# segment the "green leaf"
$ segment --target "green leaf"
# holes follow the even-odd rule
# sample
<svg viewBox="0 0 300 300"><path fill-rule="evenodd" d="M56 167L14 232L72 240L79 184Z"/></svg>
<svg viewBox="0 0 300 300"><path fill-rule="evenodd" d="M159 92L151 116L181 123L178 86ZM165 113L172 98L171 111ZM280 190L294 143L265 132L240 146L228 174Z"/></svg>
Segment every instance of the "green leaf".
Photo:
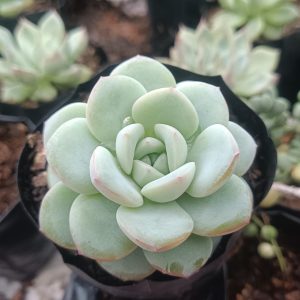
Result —
<svg viewBox="0 0 300 300"><path fill-rule="evenodd" d="M111 262L103 262L99 264L102 268L114 276L124 281L139 281L152 274L155 270L148 262L145 257L143 251L138 248L127 256L119 260Z"/></svg>
<svg viewBox="0 0 300 300"><path fill-rule="evenodd" d="M167 154L165 153L161 153L153 165L154 168L160 172L160 173L165 174L169 173L168 162Z"/></svg>
<svg viewBox="0 0 300 300"><path fill-rule="evenodd" d="M205 197L215 192L229 179L233 172L239 156L239 151L237 143L227 128L219 124L215 124L205 129L196 139L188 155L187 161L188 160L196 163L196 172L193 180L187 191L187 193L194 197Z"/></svg>
<svg viewBox="0 0 300 300"><path fill-rule="evenodd" d="M133 104L138 98L146 93L146 92L140 83L133 79L126 76L120 76L101 77L94 87L89 97L87 107L87 119L89 127L94 136L108 147L113 150L115 149L115 144L116 136L123 126L123 120L131 115L131 109Z"/></svg>
<svg viewBox="0 0 300 300"><path fill-rule="evenodd" d="M181 196L186 190L192 181L195 173L195 163L191 162L182 166L168 174L156 180L149 183L142 188L141 193L147 198L153 201L161 203L169 202L174 200Z"/></svg>
<svg viewBox="0 0 300 300"><path fill-rule="evenodd" d="M40 82L37 86L35 90L32 94L30 98L32 101L41 102L49 102L53 100L54 100L57 95L57 91L55 87L49 83L47 82Z"/></svg>
<svg viewBox="0 0 300 300"><path fill-rule="evenodd" d="M173 127L163 124L157 124L154 126L154 130L157 137L162 140L165 145L166 149L167 156L168 162L168 167L170 171L174 171L185 163L187 156L187 144L184 138L180 132Z"/></svg>
<svg viewBox="0 0 300 300"><path fill-rule="evenodd" d="M112 71L111 75L125 75L133 78L140 82L144 87L148 91L165 87L176 87L176 82L171 72L163 65L157 61L151 58L143 56L138 55L124 62L119 65Z"/></svg>
<svg viewBox="0 0 300 300"><path fill-rule="evenodd" d="M52 188L56 183L60 182L60 179L55 173L49 164L48 163L47 170L47 184L49 188Z"/></svg>
<svg viewBox="0 0 300 300"><path fill-rule="evenodd" d="M118 206L117 205L100 194L96 194L94 195L81 195L76 198L71 208L70 215L70 228L73 239L80 254L99 261L111 261L123 258L131 253L137 246L129 240L120 230L115 217Z"/></svg>
<svg viewBox="0 0 300 300"><path fill-rule="evenodd" d="M277 27L283 26L295 20L299 15L299 11L296 5L294 5L290 3L283 3L283 4L271 10L265 12L264 16L266 20L267 23Z"/></svg>
<svg viewBox="0 0 300 300"><path fill-rule="evenodd" d="M191 102L187 98L185 95L173 88L164 88L152 91L140 97L134 104L132 108L132 116L135 121L143 125L147 134L153 137L154 125L159 123L169 125L176 128L185 138L189 137L197 130L199 122L197 113Z"/></svg>
<svg viewBox="0 0 300 300"><path fill-rule="evenodd" d="M133 161L135 150L137 144L144 136L144 127L140 124L136 123L127 126L122 129L118 134L116 140L116 155L119 163L124 172L129 175L132 171Z"/></svg>
<svg viewBox="0 0 300 300"><path fill-rule="evenodd" d="M177 84L177 90L185 94L187 98L191 101L197 112L199 120L199 126L201 130L203 130L211 125L218 123L227 126L229 119L229 113L227 104L220 90L220 88L203 82L184 81Z"/></svg>
<svg viewBox="0 0 300 300"><path fill-rule="evenodd" d="M29 0L15 1L8 0L8 1L1 2L0 7L0 16L2 16L8 18L17 16L20 13L24 10L29 7L33 4L33 0Z"/></svg>
<svg viewBox="0 0 300 300"><path fill-rule="evenodd" d="M138 160L134 160L133 165L132 173L132 177L139 186L142 187L151 182L159 178L163 177L163 174L156 170L155 168L148 164L142 161Z"/></svg>
<svg viewBox="0 0 300 300"><path fill-rule="evenodd" d="M143 139L137 144L137 146L135 150L135 154L134 158L136 159L140 159L145 156L152 153L160 153L164 151L165 149L165 147L163 143L157 139L151 137L147 137Z"/></svg>
<svg viewBox="0 0 300 300"><path fill-rule="evenodd" d="M221 236L236 231L249 223L252 211L253 199L252 193L247 183L241 178L233 174L226 184L216 192L206 197L197 199L186 194L182 195L178 201L177 199L178 204L191 216L194 222L194 226L193 233L203 236Z"/></svg>
<svg viewBox="0 0 300 300"><path fill-rule="evenodd" d="M88 35L86 29L82 27L79 27L69 31L66 37L66 45L68 53L69 58L74 61L79 58L79 57L86 49L88 45Z"/></svg>
<svg viewBox="0 0 300 300"><path fill-rule="evenodd" d="M240 176L244 175L248 170L252 164L254 160L256 154L257 146L254 140L250 134L240 126L237 124L233 122L229 122L228 128L230 132L231 132L237 143L239 148L240 154L238 161L235 167L234 173Z"/></svg>
<svg viewBox="0 0 300 300"><path fill-rule="evenodd" d="M91 194L97 192L91 181L90 177L89 166L91 157L94 150L99 144L99 143L91 134L88 129L85 118L74 118L62 124L52 135L47 144L47 158L54 171L64 184L76 192L86 194Z"/></svg>
<svg viewBox="0 0 300 300"><path fill-rule="evenodd" d="M50 239L60 246L70 249L76 249L75 245L72 238L69 225L69 215L71 207L74 201L78 194L67 187L62 183L58 182L47 192L43 199L40 209L39 214L39 218L40 230Z"/></svg>
<svg viewBox="0 0 300 300"><path fill-rule="evenodd" d="M12 81L2 81L1 84L1 100L2 102L11 103L19 103L23 102L28 99L32 92L32 87L23 83Z"/></svg>
<svg viewBox="0 0 300 300"><path fill-rule="evenodd" d="M93 183L97 190L101 192L104 196L113 201L121 205L132 207L137 207L143 205L143 198L140 192L140 189L130 177L123 173L112 154L105 148L100 146L95 149L91 158L90 165L90 176Z"/></svg>
<svg viewBox="0 0 300 300"><path fill-rule="evenodd" d="M173 249L160 253L156 253L148 251L144 251L146 258L151 265L162 273L167 274L172 276L183 277L188 277L199 270L206 262L212 254L212 242L211 238L207 237L202 237L194 235L191 235L185 242Z"/></svg>
<svg viewBox="0 0 300 300"><path fill-rule="evenodd" d="M83 118L85 117L86 107L86 103L72 103L63 107L50 116L51 117L45 121L44 125L43 134L43 141L45 146L46 146L49 139L58 128L64 123L72 119L77 118Z"/></svg>
<svg viewBox="0 0 300 300"><path fill-rule="evenodd" d="M123 232L136 244L143 249L156 252L166 251L177 246L187 239L193 229L193 222L189 215L175 202L165 203L156 203L145 200L144 205L137 208L131 208L120 206L116 215L118 224Z"/></svg>

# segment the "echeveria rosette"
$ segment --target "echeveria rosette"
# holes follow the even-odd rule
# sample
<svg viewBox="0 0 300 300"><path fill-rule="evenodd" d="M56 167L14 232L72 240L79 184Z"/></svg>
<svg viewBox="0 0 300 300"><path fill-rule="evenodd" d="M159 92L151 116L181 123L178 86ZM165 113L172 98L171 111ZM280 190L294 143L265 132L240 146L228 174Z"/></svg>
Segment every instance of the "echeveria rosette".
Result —
<svg viewBox="0 0 300 300"><path fill-rule="evenodd" d="M51 187L43 200L40 211L40 229L58 245L71 249L76 249L80 254L96 260L103 269L123 280L141 280L157 270L173 276L188 277L204 265L213 252L212 238L236 231L249 222L252 210L252 193L247 183L241 176L247 172L255 157L256 145L253 139L243 128L229 120L228 107L219 88L202 82L186 81L176 84L174 77L167 68L155 60L138 55L117 66L108 77L101 77L92 90L87 103L77 103L66 106L53 115L45 124L44 137L48 161Z"/></svg>
<svg viewBox="0 0 300 300"><path fill-rule="evenodd" d="M67 33L63 21L56 11L49 11L42 16L36 25L23 17L19 20L13 34L6 28L0 25L0 81L1 87L0 92L0 101L12 104L18 104L30 100L36 102L49 102L54 100L60 90L68 89L88 80L93 72L86 66L77 62L82 54L88 46L88 36L86 30L82 27L74 28Z"/></svg>

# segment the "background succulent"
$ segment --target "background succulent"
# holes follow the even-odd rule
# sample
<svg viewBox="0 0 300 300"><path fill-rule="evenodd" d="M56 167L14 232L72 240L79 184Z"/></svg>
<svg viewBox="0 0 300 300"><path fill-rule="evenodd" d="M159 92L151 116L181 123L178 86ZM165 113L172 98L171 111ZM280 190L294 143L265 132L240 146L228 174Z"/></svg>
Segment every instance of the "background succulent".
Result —
<svg viewBox="0 0 300 300"><path fill-rule="evenodd" d="M254 0L219 0L222 10L219 11L215 17L220 24L231 24L233 27L238 28L244 25L250 25L254 31L252 33L255 38L277 39L281 37L283 33L284 27L293 21L300 15L296 4L292 4L293 0L270 0L266 1Z"/></svg>
<svg viewBox="0 0 300 300"><path fill-rule="evenodd" d="M277 76L274 72L278 62L279 56L279 51L265 46L252 47L252 38L250 34L250 28L234 32L233 28L227 23L220 25L214 24L208 25L207 23L201 22L195 30L182 26L177 35L174 47L170 51L170 57L166 62L203 75L221 75L229 87L238 95L242 97L249 97L261 93L266 90L275 85Z"/></svg>
<svg viewBox="0 0 300 300"><path fill-rule="evenodd" d="M36 25L25 19L20 20L14 32L14 37L7 28L0 27L0 67L1 101L11 103L20 103L28 100L45 102L53 100L56 96L59 89L63 89L75 86L87 80L91 75L91 71L85 65L74 63L87 47L88 37L84 28L80 27L72 30L66 34L63 22L59 15L54 10L45 14Z"/></svg>
<svg viewBox="0 0 300 300"><path fill-rule="evenodd" d="M34 0L0 0L0 16L5 17L12 17L16 16L20 13L25 9L31 6L34 2Z"/></svg>
<svg viewBox="0 0 300 300"><path fill-rule="evenodd" d="M77 103L66 106L53 115L45 124L44 139L51 178L50 185L54 184L45 196L40 209L40 227L42 232L62 247L76 250L81 254L98 261L100 266L122 280L140 280L157 270L173 276L186 277L194 273L208 260L213 250L212 237L221 236L237 230L249 222L252 209L252 193L247 183L241 177L251 165L256 153L256 144L251 136L239 125L230 121L227 104L219 88L202 82L184 81L177 84L172 74L165 66L150 58L137 56L118 65L108 77L101 77L92 90L87 103Z"/></svg>

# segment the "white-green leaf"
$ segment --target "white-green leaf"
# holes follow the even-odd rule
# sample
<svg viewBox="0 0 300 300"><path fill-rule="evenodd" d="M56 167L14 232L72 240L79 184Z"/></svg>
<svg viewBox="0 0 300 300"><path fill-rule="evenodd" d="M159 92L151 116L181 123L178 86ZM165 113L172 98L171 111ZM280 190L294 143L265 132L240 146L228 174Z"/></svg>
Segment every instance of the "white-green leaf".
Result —
<svg viewBox="0 0 300 300"><path fill-rule="evenodd" d="M156 253L148 251L144 251L146 258L151 265L162 273L167 274L172 276L183 277L188 277L199 270L206 262L212 254L212 242L211 238L207 237L202 237L195 235L191 235L185 242L173 249L160 253Z"/></svg>
<svg viewBox="0 0 300 300"><path fill-rule="evenodd" d="M146 137L139 142L136 147L134 159L140 159L145 156L152 153L160 153L164 151L165 149L165 147L163 143L157 139L150 137Z"/></svg>
<svg viewBox="0 0 300 300"><path fill-rule="evenodd" d="M162 140L165 145L166 149L167 156L168 162L168 167L170 171L174 171L185 163L187 156L187 144L183 136L178 130L171 126L163 124L157 124L154 126L154 130L157 137Z"/></svg>
<svg viewBox="0 0 300 300"><path fill-rule="evenodd" d="M129 240L120 230L115 217L118 206L117 205L100 194L96 194L94 195L81 195L76 198L71 208L70 215L70 228L73 239L80 254L99 261L111 261L122 258L130 254L137 246Z"/></svg>
<svg viewBox="0 0 300 300"><path fill-rule="evenodd" d="M78 117L80 118L84 118L85 116L86 108L86 104L84 103L72 103L63 107L53 114L52 114L50 118L46 120L44 124L43 135L43 141L45 146L46 146L49 139L56 130L65 122Z"/></svg>
<svg viewBox="0 0 300 300"><path fill-rule="evenodd" d="M136 123L127 126L120 130L117 136L116 141L116 155L119 163L124 172L129 175L131 173L133 164L133 160L137 143L144 137L144 127L140 124Z"/></svg>
<svg viewBox="0 0 300 300"><path fill-rule="evenodd" d="M231 132L237 143L239 148L240 154L238 161L235 167L234 173L240 176L244 175L248 170L252 164L254 160L256 154L257 146L254 140L250 134L247 131L237 124L233 122L229 122L228 128L230 132Z"/></svg>
<svg viewBox="0 0 300 300"><path fill-rule="evenodd" d="M121 205L132 207L137 207L143 205L143 198L140 192L140 189L134 181L130 177L123 173L112 154L105 148L100 146L95 149L91 158L90 165L90 176L93 183L97 190L110 200L115 202Z"/></svg>
<svg viewBox="0 0 300 300"><path fill-rule="evenodd" d="M144 205L137 208L131 208L120 206L117 212L117 222L124 233L136 244L143 249L156 252L166 251L177 246L188 238L193 229L193 222L191 218L176 202L164 203L156 203L145 200Z"/></svg>
<svg viewBox="0 0 300 300"><path fill-rule="evenodd" d="M187 98L184 94L178 91L174 88L162 88L147 93L139 98L134 104L132 108L132 116L135 121L143 125L147 134L153 137L153 133L155 124L165 124L174 127L186 138L190 137L197 129L199 122L197 113L191 102Z"/></svg>
<svg viewBox="0 0 300 300"><path fill-rule="evenodd" d="M143 56L138 55L124 62L119 65L112 71L111 75L125 75L133 78L140 82L144 87L148 91L165 87L176 87L176 82L171 72L163 65L159 62L151 58Z"/></svg>
<svg viewBox="0 0 300 300"><path fill-rule="evenodd" d="M185 164L172 172L156 180L151 182L144 186L141 192L145 197L153 201L163 203L172 201L176 199L182 195L186 190L192 181L195 173L195 162L191 162Z"/></svg>
<svg viewBox="0 0 300 300"><path fill-rule="evenodd" d="M52 187L46 194L43 199L40 209L39 214L39 218L40 230L49 238L57 244L65 248L72 249L76 249L75 245L72 238L69 226L69 215L71 207L74 201L78 194L67 187L63 183L59 182Z"/></svg>
<svg viewBox="0 0 300 300"><path fill-rule="evenodd" d="M70 60L75 60L84 52L88 45L88 35L86 29L82 27L79 27L69 31L66 37L66 43L68 54L68 56L72 59Z"/></svg>
<svg viewBox="0 0 300 300"><path fill-rule="evenodd" d="M110 262L103 262L99 264L102 268L114 276L124 281L136 281L141 280L148 276L152 274L155 270L148 262L145 257L143 251L138 248L127 256L119 260L114 261Z"/></svg>
<svg viewBox="0 0 300 300"><path fill-rule="evenodd" d="M233 174L232 176L225 185L212 195L202 198L195 198L185 194L181 196L179 200L177 200L178 204L183 207L192 218L194 222L194 226L193 233L203 236L221 236L236 231L244 226L249 222L252 212L253 198L252 193L247 183L241 178Z"/></svg>
<svg viewBox="0 0 300 300"><path fill-rule="evenodd" d="M94 87L89 97L87 107L87 119L89 127L94 136L108 147L113 150L115 149L115 144L116 136L123 126L123 120L127 117L131 116L132 105L138 98L146 93L146 91L140 83L129 77L119 75L121 76L101 77Z"/></svg>
<svg viewBox="0 0 300 300"><path fill-rule="evenodd" d="M160 173L165 174L169 173L168 162L167 154L165 153L161 153L153 165L154 168L160 172Z"/></svg>
<svg viewBox="0 0 300 300"><path fill-rule="evenodd" d="M57 90L51 83L45 82L39 82L35 90L32 94L30 98L30 100L40 102L49 102L53 100L54 100L57 95Z"/></svg>
<svg viewBox="0 0 300 300"><path fill-rule="evenodd" d="M49 188L52 188L56 183L60 182L60 179L55 173L49 164L48 163L47 170L47 184Z"/></svg>
<svg viewBox="0 0 300 300"><path fill-rule="evenodd" d="M163 174L156 170L155 168L148 164L142 161L138 160L134 160L133 165L132 173L132 177L139 186L142 187L151 182L159 178L163 177Z"/></svg>
<svg viewBox="0 0 300 300"><path fill-rule="evenodd" d="M203 82L183 81L178 84L177 87L178 90L187 96L194 106L197 112L199 120L199 126L201 130L203 130L211 125L218 123L227 126L229 119L229 112L227 104L220 90L220 88Z"/></svg>
<svg viewBox="0 0 300 300"><path fill-rule="evenodd" d="M84 118L74 118L64 123L56 130L47 143L47 158L54 171L64 184L76 192L86 194L91 194L97 192L91 181L89 169L90 161L94 149L99 145L99 141L94 138L90 133Z"/></svg>
<svg viewBox="0 0 300 300"><path fill-rule="evenodd" d="M222 125L216 124L205 129L196 139L188 155L187 161L196 162L196 172L193 180L187 191L187 193L194 197L204 197L213 193L217 190L229 179L233 172L239 156L239 148L234 138L228 129Z"/></svg>

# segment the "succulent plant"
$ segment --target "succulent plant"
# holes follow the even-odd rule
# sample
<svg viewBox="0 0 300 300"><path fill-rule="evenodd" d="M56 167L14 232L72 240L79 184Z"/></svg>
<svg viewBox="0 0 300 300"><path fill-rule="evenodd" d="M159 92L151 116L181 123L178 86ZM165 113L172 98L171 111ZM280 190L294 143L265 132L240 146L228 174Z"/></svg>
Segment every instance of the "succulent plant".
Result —
<svg viewBox="0 0 300 300"><path fill-rule="evenodd" d="M248 223L252 212L252 192L243 177L253 162L256 152L256 143L247 131L234 122L229 121L229 113L226 101L218 87L200 81L183 81L177 84L170 70L157 61L148 57L138 56L119 64L109 76L100 78L91 92L87 103L70 104L58 111L45 123L44 140L49 167L51 188L44 197L40 210L40 228L42 232L60 246L76 250L82 255L96 260L103 269L123 280L140 280L157 270L173 276L186 277L197 271L211 257L213 246L212 239L236 231Z"/></svg>
<svg viewBox="0 0 300 300"><path fill-rule="evenodd" d="M25 9L31 6L34 2L34 0L0 0L0 16L5 17L15 17Z"/></svg>
<svg viewBox="0 0 300 300"><path fill-rule="evenodd" d="M291 118L290 108L290 104L288 100L282 97L279 97L276 89L270 89L261 94L256 95L247 99L243 99L245 103L259 115L264 122L272 138L273 142L277 145L281 144L281 139L290 129L289 121Z"/></svg>
<svg viewBox="0 0 300 300"><path fill-rule="evenodd" d="M59 15L54 11L50 11L41 17L37 25L32 23L26 19L21 19L16 28L13 36L8 29L0 26L0 66L1 101L9 103L19 103L29 100L40 102L47 102L52 100L56 97L58 90L72 87L87 80L91 75L90 69L83 65L75 62L87 47L88 37L84 28L80 27L72 30L66 34L63 22Z"/></svg>
<svg viewBox="0 0 300 300"><path fill-rule="evenodd" d="M292 4L293 0L270 0L266 1L254 0L218 0L222 8L214 18L221 24L231 24L233 27L238 28L245 25L250 25L252 29L252 34L254 38L264 38L272 40L280 38L283 33L284 27L296 19L299 15L299 11L296 4Z"/></svg>
<svg viewBox="0 0 300 300"><path fill-rule="evenodd" d="M234 33L233 28L227 23L220 25L201 22L195 30L182 26L179 31L176 38L174 47L170 51L170 58L166 62L203 75L221 75L226 83L235 93L241 97L250 97L259 94L275 85L277 77L274 71L277 65L279 57L279 51L265 46L252 47L252 38L249 34L249 30L244 29Z"/></svg>

